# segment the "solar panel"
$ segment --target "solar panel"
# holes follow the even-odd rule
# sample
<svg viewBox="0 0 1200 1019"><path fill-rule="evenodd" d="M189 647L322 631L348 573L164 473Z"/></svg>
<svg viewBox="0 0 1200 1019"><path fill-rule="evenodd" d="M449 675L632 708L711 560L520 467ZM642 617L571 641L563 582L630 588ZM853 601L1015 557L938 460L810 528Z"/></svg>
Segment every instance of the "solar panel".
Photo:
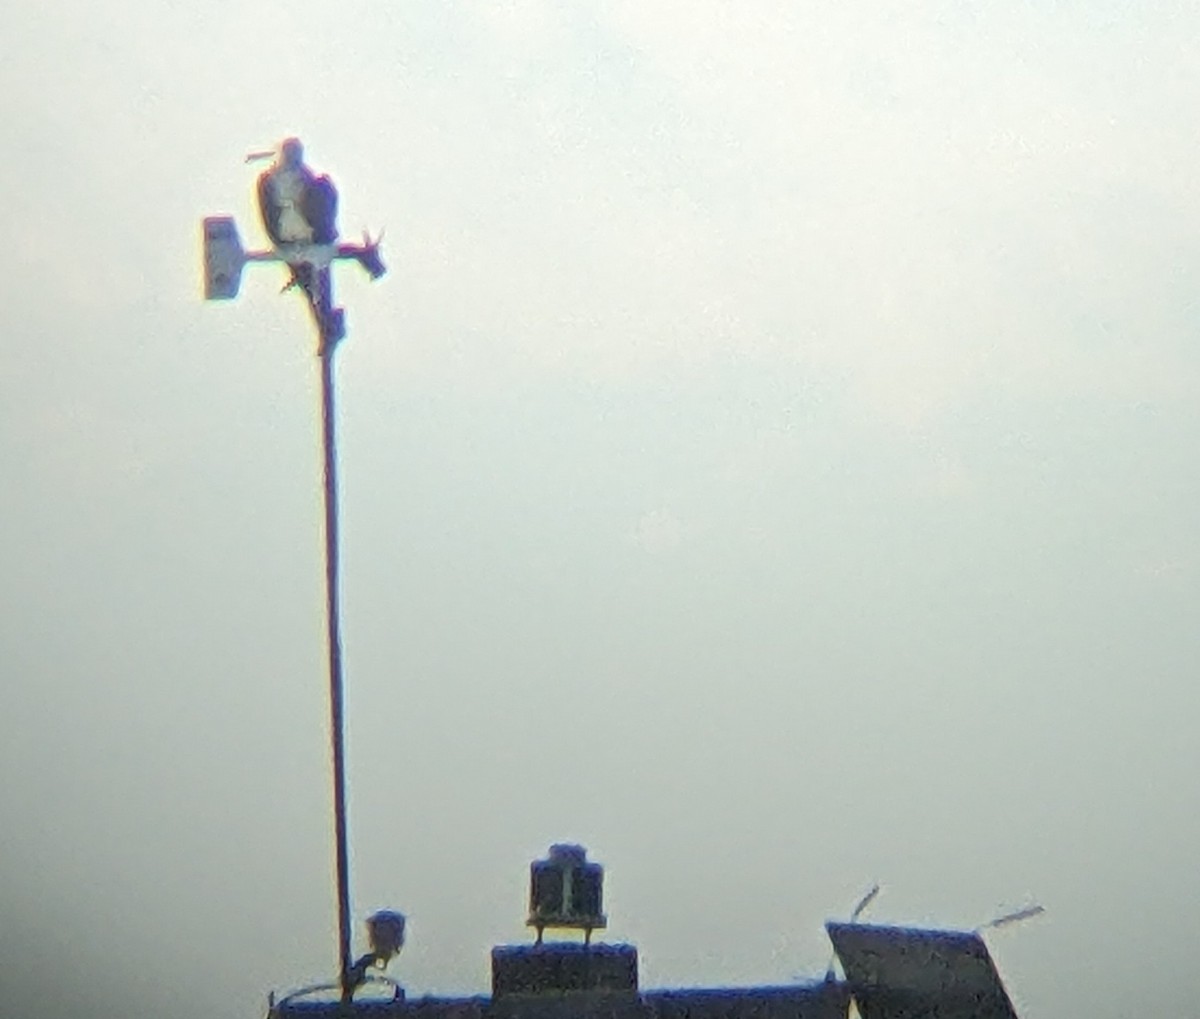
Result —
<svg viewBox="0 0 1200 1019"><path fill-rule="evenodd" d="M828 923L827 930L863 1019L1018 1019L982 938L976 933L853 924Z"/></svg>

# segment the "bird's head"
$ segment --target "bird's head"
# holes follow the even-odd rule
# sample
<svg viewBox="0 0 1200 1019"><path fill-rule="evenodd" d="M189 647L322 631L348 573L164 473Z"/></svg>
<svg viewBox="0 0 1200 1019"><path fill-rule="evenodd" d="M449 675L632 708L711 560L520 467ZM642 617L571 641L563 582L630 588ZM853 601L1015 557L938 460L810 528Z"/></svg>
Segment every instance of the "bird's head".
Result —
<svg viewBox="0 0 1200 1019"><path fill-rule="evenodd" d="M290 136L282 142L277 149L260 150L249 153L245 159L245 163L253 163L273 159L278 167L293 169L299 167L303 162L303 146L299 139Z"/></svg>
<svg viewBox="0 0 1200 1019"><path fill-rule="evenodd" d="M300 166L303 161L303 146L299 139L293 137L285 139L281 144L279 159L280 165L286 168L293 169Z"/></svg>

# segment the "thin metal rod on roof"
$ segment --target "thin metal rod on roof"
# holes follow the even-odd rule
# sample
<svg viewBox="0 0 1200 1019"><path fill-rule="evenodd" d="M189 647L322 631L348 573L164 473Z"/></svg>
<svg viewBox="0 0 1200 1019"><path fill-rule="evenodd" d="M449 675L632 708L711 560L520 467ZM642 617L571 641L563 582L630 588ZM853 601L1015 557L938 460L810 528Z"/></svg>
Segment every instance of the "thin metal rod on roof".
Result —
<svg viewBox="0 0 1200 1019"><path fill-rule="evenodd" d="M850 916L850 922L856 922L880 892L880 885L877 881L870 890L862 897L853 910Z"/></svg>
<svg viewBox="0 0 1200 1019"><path fill-rule="evenodd" d="M1023 921L1044 913L1045 909L1040 904L1036 904L1001 916L982 925L978 930L994 929Z"/></svg>

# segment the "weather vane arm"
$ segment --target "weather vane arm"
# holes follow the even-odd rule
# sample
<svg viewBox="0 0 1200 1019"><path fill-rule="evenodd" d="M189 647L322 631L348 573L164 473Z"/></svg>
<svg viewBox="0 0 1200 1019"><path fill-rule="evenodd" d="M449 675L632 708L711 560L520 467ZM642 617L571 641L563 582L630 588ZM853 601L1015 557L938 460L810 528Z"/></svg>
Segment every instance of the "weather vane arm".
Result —
<svg viewBox="0 0 1200 1019"><path fill-rule="evenodd" d="M387 271L380 254L380 239L373 240L365 235L363 243L319 244L283 244L269 250L248 251L244 248L234 218L227 216L213 216L203 220L204 270L205 298L209 300L228 300L236 297L240 288L242 272L246 264L272 262L294 265L305 263L321 268L328 267L333 261L348 260L357 261L372 279L380 279Z"/></svg>

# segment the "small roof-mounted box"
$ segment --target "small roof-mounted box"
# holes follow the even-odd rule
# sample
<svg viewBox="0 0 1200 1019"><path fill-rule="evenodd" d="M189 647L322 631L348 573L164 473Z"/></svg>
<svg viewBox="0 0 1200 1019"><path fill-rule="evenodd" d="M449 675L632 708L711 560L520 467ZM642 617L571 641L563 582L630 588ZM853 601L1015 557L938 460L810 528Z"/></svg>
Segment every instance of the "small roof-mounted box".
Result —
<svg viewBox="0 0 1200 1019"><path fill-rule="evenodd" d="M531 864L530 909L527 924L537 929L537 942L541 944L545 928L575 929L584 931L586 943L590 943L592 930L606 928L607 919L602 908L603 868L598 864L587 861L584 847L571 844L551 845L548 858Z"/></svg>

